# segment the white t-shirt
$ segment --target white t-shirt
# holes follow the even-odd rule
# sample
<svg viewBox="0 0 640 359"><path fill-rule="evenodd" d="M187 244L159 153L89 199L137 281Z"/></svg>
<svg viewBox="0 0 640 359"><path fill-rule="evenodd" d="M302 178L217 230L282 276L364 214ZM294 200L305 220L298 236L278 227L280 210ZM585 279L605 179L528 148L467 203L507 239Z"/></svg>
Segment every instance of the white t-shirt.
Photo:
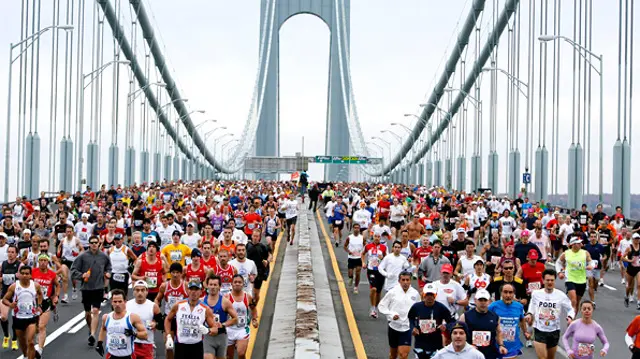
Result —
<svg viewBox="0 0 640 359"><path fill-rule="evenodd" d="M512 232L513 234L513 229L515 226L515 222L513 218L511 217L506 217L502 216L499 220L502 226L502 233L503 237L506 237L511 236Z"/></svg>
<svg viewBox="0 0 640 359"><path fill-rule="evenodd" d="M394 286L398 284L399 275L403 270L408 268L411 266L408 261L406 257L402 255L397 256L391 253L385 256L378 266L378 270L382 275L386 277L384 286L384 290L387 291L391 290Z"/></svg>
<svg viewBox="0 0 640 359"><path fill-rule="evenodd" d="M399 205L391 205L390 208L390 220L394 222L400 222L404 220L405 213L404 208L401 204L397 204Z"/></svg>
<svg viewBox="0 0 640 359"><path fill-rule="evenodd" d="M565 223L560 226L559 231L558 233L563 235L563 245L566 245L567 243L567 239L573 232L573 226Z"/></svg>
<svg viewBox="0 0 640 359"><path fill-rule="evenodd" d="M298 213L298 204L297 200L285 200L283 205L285 208L285 219L289 219L297 217Z"/></svg>
<svg viewBox="0 0 640 359"><path fill-rule="evenodd" d="M361 255L364 250L364 239L362 234L355 236L354 234L350 234L348 237L349 239L349 243L348 248L349 252L350 252L354 253L354 255L348 254L348 258L352 259L356 259L361 258Z"/></svg>
<svg viewBox="0 0 640 359"><path fill-rule="evenodd" d="M326 217L329 218L333 217L333 210L336 204L335 202L331 201L327 203L324 208Z"/></svg>
<svg viewBox="0 0 640 359"><path fill-rule="evenodd" d="M192 235L190 235L186 233L181 237L181 243L186 245L191 249L195 249L198 245L198 243L201 238L200 234L194 232Z"/></svg>
<svg viewBox="0 0 640 359"><path fill-rule="evenodd" d="M354 223L360 224L361 230L365 230L369 225L371 222L371 212L365 209L362 209L355 211L353 215L353 219Z"/></svg>
<svg viewBox="0 0 640 359"><path fill-rule="evenodd" d="M229 264L236 268L238 272L244 279L244 290L250 293L253 289L253 283L250 282L249 277L250 274L257 275L257 268L255 263L253 260L245 258L245 261L239 262L237 258L232 259L234 260L229 261Z"/></svg>
<svg viewBox="0 0 640 359"><path fill-rule="evenodd" d="M451 304L447 301L449 297L453 297L455 301L457 301L465 299L467 295L465 290L463 288L457 281L451 280L446 284L443 284L440 280L434 283L438 290L436 300L446 306L450 310L451 314L455 314L458 311L459 307L457 304Z"/></svg>
<svg viewBox="0 0 640 359"><path fill-rule="evenodd" d="M560 290L554 288L553 292L548 294L544 288L532 291L531 296L531 300L527 312L532 314L534 320L533 327L544 332L550 332L560 330L560 320L565 318L561 316L563 310L566 314L566 316L575 317L575 313L572 307L571 302L565 293Z"/></svg>

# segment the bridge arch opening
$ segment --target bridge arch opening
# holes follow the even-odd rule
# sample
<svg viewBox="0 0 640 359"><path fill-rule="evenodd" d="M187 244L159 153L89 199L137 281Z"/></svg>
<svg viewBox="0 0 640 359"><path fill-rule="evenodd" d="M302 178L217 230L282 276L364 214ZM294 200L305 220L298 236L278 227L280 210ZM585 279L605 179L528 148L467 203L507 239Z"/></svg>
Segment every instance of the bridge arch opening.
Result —
<svg viewBox="0 0 640 359"><path fill-rule="evenodd" d="M280 60L279 67L280 81L278 93L279 101L280 131L280 155L285 156L292 156L302 151L302 138L304 135L304 156L324 155L325 143L327 122L328 98L327 94L331 32L328 26L323 19L313 13L300 13L291 16L284 21L279 31ZM308 172L311 178L321 180L324 176L324 165L311 165ZM288 174L282 174L281 179L289 178Z"/></svg>

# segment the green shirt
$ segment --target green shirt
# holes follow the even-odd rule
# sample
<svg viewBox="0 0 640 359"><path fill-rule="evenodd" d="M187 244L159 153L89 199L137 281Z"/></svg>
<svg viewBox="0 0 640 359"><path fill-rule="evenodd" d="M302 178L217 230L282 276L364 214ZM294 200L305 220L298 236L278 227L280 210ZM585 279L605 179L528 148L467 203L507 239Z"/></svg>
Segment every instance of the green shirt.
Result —
<svg viewBox="0 0 640 359"><path fill-rule="evenodd" d="M567 281L577 284L586 284L586 276L587 254L585 250L580 249L577 253L572 250L564 251L565 259L567 265L566 269Z"/></svg>

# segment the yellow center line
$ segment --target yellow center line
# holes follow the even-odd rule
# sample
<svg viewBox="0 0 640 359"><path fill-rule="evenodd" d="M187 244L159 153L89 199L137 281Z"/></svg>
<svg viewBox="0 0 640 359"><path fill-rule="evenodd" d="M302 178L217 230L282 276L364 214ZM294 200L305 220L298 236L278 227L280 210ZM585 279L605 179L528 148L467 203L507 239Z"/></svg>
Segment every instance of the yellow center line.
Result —
<svg viewBox="0 0 640 359"><path fill-rule="evenodd" d="M366 359L367 357L359 330L356 322L342 275L340 271L331 240L326 231L323 219L322 219L318 210L316 213L327 247L338 286L347 321L355 351L357 359Z"/></svg>
<svg viewBox="0 0 640 359"><path fill-rule="evenodd" d="M264 304L270 284L270 280L273 276L275 266L278 256L279 249L284 232L284 230L282 230L278 237L273 254L273 261L269 277L264 281L260 290L260 298L256 308L258 319L258 327L254 328L253 326L250 326L250 336L246 353L246 358L251 358L260 326Z"/></svg>

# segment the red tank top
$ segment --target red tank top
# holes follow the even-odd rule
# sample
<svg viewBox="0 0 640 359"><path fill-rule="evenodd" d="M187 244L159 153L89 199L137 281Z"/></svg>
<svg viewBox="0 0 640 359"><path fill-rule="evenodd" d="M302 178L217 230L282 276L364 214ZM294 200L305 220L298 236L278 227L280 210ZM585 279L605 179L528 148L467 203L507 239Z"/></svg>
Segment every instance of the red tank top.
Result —
<svg viewBox="0 0 640 359"><path fill-rule="evenodd" d="M44 299L48 298L52 295L53 291L53 284L56 277L56 273L52 270L48 270L44 274L39 268L35 268L32 273L32 279L41 286L42 294L43 292Z"/></svg>
<svg viewBox="0 0 640 359"><path fill-rule="evenodd" d="M226 269L223 269L217 262L214 271L216 275L220 277L221 283L221 293L226 294L231 291L231 286L234 273L234 267L228 264Z"/></svg>
<svg viewBox="0 0 640 359"><path fill-rule="evenodd" d="M141 258L141 264L139 272L139 275L146 277L146 281L148 286L149 293L157 293L161 284L162 284L164 280L162 272L163 267L161 259L156 259L156 263L150 264L147 260L147 252Z"/></svg>
<svg viewBox="0 0 640 359"><path fill-rule="evenodd" d="M201 264L205 269L205 271L208 271L209 269L213 270L216 267L217 263L216 257L212 255L208 260L205 260L204 257L201 259Z"/></svg>
<svg viewBox="0 0 640 359"><path fill-rule="evenodd" d="M185 273L186 271L186 276L185 281L189 282L194 279L196 279L200 281L200 283L204 283L205 278L206 274L205 272L204 265L201 263L199 268L196 270L193 269L192 264L189 264L186 268Z"/></svg>
<svg viewBox="0 0 640 359"><path fill-rule="evenodd" d="M165 290L164 295L164 299L166 303L165 310L167 314L173 305L184 299L188 297L188 295L182 280L176 288L173 287L170 281L168 281Z"/></svg>

